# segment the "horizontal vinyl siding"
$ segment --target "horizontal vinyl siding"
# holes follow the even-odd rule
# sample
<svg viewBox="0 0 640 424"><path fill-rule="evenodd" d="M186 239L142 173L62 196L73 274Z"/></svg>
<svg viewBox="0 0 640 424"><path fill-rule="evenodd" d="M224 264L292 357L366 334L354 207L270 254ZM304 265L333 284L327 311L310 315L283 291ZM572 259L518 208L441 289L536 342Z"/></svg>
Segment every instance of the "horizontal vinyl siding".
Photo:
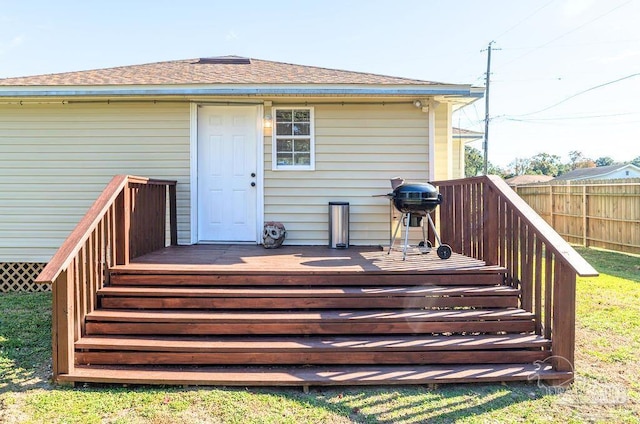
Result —
<svg viewBox="0 0 640 424"><path fill-rule="evenodd" d="M315 105L315 144L316 162L315 171L271 171L271 137L265 137L265 220L282 222L287 229L287 244L311 244L316 245L328 243L328 201L345 201L350 203L350 243L354 245L372 245L389 242L389 200L385 197L372 197L390 192L390 178L401 175L404 179L425 181L428 176L428 115L411 105L398 105Z"/></svg>
<svg viewBox="0 0 640 424"><path fill-rule="evenodd" d="M449 149L449 145L452 141L451 117L450 106L445 103L437 106L435 110L435 138L435 180L445 180L452 179L455 168L452 163L454 153L453 148ZM448 166L452 164L452 169Z"/></svg>
<svg viewBox="0 0 640 424"><path fill-rule="evenodd" d="M189 130L189 104L128 104L116 103L111 104L98 104L6 105L0 106L0 262L47 262L115 174L129 174L156 178L178 180L178 229L181 244L190 241L189 210L190 183Z"/></svg>
<svg viewBox="0 0 640 424"><path fill-rule="evenodd" d="M453 165L453 175L450 177L454 179L464 178L464 148L465 144L462 139L453 139L453 155L452 159Z"/></svg>

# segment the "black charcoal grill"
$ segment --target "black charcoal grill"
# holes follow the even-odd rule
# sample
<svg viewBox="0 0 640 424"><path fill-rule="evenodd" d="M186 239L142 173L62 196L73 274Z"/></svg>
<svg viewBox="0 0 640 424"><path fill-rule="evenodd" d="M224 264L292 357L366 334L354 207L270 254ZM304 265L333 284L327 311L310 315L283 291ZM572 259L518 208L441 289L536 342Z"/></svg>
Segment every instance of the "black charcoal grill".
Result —
<svg viewBox="0 0 640 424"><path fill-rule="evenodd" d="M404 225L406 227L403 246L403 260L405 260L408 246L408 241L409 227L422 227L423 239L417 247L424 253L428 253L432 247L430 242L426 237L425 229L422 220L425 216L432 230L438 244L437 253L438 257L442 259L446 259L450 258L452 252L450 246L442 243L431 217L430 213L434 211L436 207L442 203L442 196L433 185L426 183L402 183L394 187L393 192L388 195L391 199L395 208L403 214L395 229L388 254L390 253L395 242L400 227Z"/></svg>

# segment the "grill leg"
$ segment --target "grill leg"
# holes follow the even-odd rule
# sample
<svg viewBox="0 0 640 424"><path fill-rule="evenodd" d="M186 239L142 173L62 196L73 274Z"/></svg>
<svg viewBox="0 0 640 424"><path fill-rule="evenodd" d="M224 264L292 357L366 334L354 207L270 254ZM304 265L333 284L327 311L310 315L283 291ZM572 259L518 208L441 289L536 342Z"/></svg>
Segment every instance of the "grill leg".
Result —
<svg viewBox="0 0 640 424"><path fill-rule="evenodd" d="M430 227L432 230L434 234L438 246L442 245L442 243L438 233L436 230L435 226L430 214L427 214L427 217Z"/></svg>
<svg viewBox="0 0 640 424"><path fill-rule="evenodd" d="M393 247L395 243L396 238L404 217L404 214L402 214L402 215L396 226L389 248L388 252L388 256L390 254Z"/></svg>
<svg viewBox="0 0 640 424"><path fill-rule="evenodd" d="M408 239L410 226L411 218L411 213L407 213L406 216L407 214L406 220L407 218L405 229L405 237L403 249L403 261L407 260L406 259L406 255L408 244Z"/></svg>

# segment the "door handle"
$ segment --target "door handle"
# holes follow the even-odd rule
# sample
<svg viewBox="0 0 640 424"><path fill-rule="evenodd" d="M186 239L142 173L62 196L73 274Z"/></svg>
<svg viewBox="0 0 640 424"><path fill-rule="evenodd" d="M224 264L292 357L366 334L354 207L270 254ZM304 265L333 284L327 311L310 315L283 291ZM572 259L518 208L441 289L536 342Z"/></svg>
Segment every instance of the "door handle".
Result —
<svg viewBox="0 0 640 424"><path fill-rule="evenodd" d="M256 183L255 182L251 182L251 187L255 187L256 185Z"/></svg>
<svg viewBox="0 0 640 424"><path fill-rule="evenodd" d="M252 178L255 178L256 177L256 173L252 173L250 174Z"/></svg>

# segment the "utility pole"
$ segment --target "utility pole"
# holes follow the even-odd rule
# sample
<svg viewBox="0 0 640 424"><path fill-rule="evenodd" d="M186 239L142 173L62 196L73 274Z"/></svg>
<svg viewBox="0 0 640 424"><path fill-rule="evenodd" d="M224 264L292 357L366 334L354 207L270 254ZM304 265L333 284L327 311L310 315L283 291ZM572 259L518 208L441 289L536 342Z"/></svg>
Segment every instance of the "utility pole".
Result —
<svg viewBox="0 0 640 424"><path fill-rule="evenodd" d="M484 175L487 175L488 171L488 151L489 129L489 101L490 85L491 63L491 58L492 46L496 41L492 41L488 43L487 52L487 66L485 87L485 122L484 141L483 145L484 155Z"/></svg>

